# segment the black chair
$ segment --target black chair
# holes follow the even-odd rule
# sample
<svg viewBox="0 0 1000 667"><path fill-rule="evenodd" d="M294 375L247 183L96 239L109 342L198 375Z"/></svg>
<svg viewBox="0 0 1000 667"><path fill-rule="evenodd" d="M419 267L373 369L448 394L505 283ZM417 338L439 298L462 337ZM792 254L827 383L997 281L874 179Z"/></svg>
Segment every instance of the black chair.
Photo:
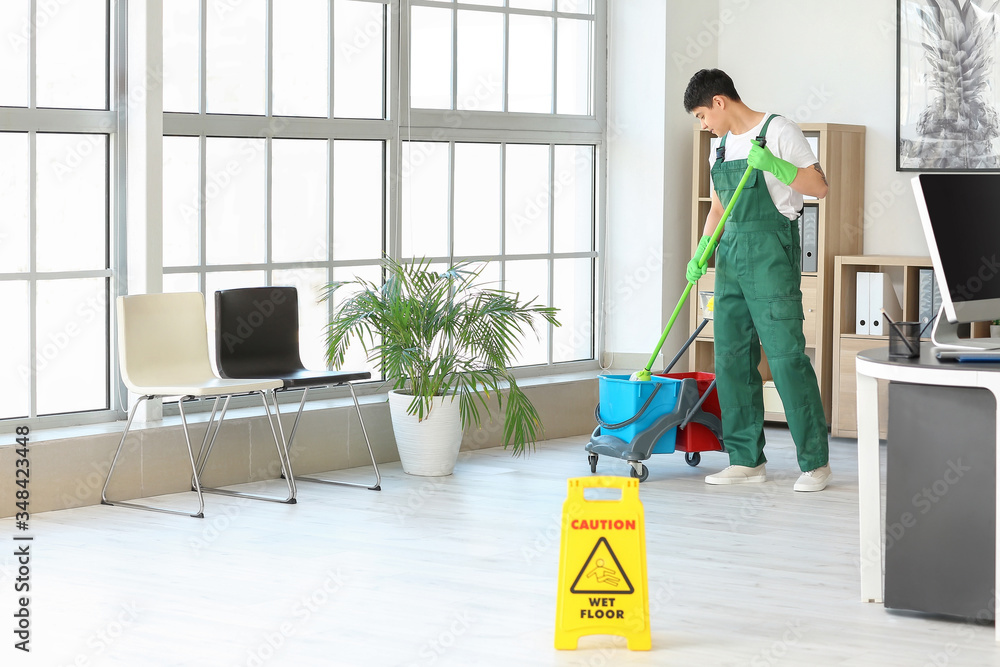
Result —
<svg viewBox="0 0 1000 667"><path fill-rule="evenodd" d="M290 452L310 387L346 385L352 396L375 473L375 483L371 485L303 476L294 479L380 490L380 475L352 382L371 378L371 372L348 372L306 369L302 364L299 349L299 334L297 290L293 287L258 287L222 290L215 293L217 367L223 378L272 378L281 380L284 384L278 391L302 390L302 395L294 422L285 447ZM284 439L279 413L278 425ZM292 467L289 459L288 469L290 474Z"/></svg>

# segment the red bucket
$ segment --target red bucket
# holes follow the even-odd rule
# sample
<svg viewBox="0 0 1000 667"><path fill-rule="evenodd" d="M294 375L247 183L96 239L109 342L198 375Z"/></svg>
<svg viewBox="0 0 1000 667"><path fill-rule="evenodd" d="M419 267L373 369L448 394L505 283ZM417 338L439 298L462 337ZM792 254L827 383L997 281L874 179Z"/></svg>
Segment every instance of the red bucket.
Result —
<svg viewBox="0 0 1000 667"><path fill-rule="evenodd" d="M675 449L679 451L688 452L721 451L721 445L711 430L704 425L691 422L683 429L677 428ZM676 373L657 374L658 376L681 380L689 378L696 380L699 396L703 396L715 378L714 373L700 372L682 372ZM700 409L721 419L721 411L716 389L714 386L711 392L702 404Z"/></svg>

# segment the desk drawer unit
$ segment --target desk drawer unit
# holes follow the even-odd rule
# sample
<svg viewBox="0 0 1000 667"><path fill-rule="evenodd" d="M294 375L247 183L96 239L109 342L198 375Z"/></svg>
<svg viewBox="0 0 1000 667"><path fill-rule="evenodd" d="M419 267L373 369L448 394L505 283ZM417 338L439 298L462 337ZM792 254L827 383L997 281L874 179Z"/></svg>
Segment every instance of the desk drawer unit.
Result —
<svg viewBox="0 0 1000 667"><path fill-rule="evenodd" d="M949 615L968 619L993 620L995 577L996 402L986 389L908 384L893 382L889 384L889 413L886 473L885 564L885 607Z"/></svg>

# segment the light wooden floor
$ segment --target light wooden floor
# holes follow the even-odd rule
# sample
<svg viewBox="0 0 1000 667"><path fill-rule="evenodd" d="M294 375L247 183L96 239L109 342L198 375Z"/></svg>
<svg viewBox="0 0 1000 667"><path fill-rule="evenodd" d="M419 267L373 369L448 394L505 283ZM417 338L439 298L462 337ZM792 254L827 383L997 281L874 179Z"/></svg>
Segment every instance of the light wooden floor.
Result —
<svg viewBox="0 0 1000 667"><path fill-rule="evenodd" d="M992 628L893 612L859 602L856 457L854 441L833 440L834 485L819 494L793 494L794 454L786 430L769 429L769 483L757 486L711 487L701 477L725 465L724 454L707 454L699 470L687 466L679 453L649 459L650 479L640 487L645 511L653 651L631 653L617 637L584 638L578 651L553 650L561 506L568 477L588 475L582 437L544 442L528 459L512 459L500 449L464 454L453 477L434 479L406 477L397 464L383 465L383 491L300 484L300 504L287 506L208 495L204 521L101 506L40 514L32 518L32 653L28 657L12 649L15 563L8 546L0 560L0 587L5 619L0 665L305 665L589 665L841 665L845 666L1000 665ZM628 474L624 462L602 459L599 473ZM194 494L167 497L189 507Z"/></svg>

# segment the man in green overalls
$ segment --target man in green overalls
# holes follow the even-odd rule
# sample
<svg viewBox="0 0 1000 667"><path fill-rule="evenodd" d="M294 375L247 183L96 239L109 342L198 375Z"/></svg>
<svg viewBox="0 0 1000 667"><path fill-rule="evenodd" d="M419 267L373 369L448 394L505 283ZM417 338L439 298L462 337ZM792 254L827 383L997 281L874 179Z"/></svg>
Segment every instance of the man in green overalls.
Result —
<svg viewBox="0 0 1000 667"><path fill-rule="evenodd" d="M814 371L804 349L802 294L800 290L800 246L797 220L803 207L802 194L822 198L828 193L827 180L798 125L779 116L753 111L742 102L730 77L720 70L701 70L691 78L684 95L684 108L721 139L719 150L711 156L712 204L695 257L688 265L686 278L693 283L706 272L697 263L748 165L755 167L728 219L717 249L714 295L714 337L717 386L722 415L724 442L732 465L706 478L708 484L765 482L762 379L758 370L763 346L796 448L799 467L803 472L793 487L797 491L821 491L832 477L828 462L828 437L824 409Z"/></svg>

